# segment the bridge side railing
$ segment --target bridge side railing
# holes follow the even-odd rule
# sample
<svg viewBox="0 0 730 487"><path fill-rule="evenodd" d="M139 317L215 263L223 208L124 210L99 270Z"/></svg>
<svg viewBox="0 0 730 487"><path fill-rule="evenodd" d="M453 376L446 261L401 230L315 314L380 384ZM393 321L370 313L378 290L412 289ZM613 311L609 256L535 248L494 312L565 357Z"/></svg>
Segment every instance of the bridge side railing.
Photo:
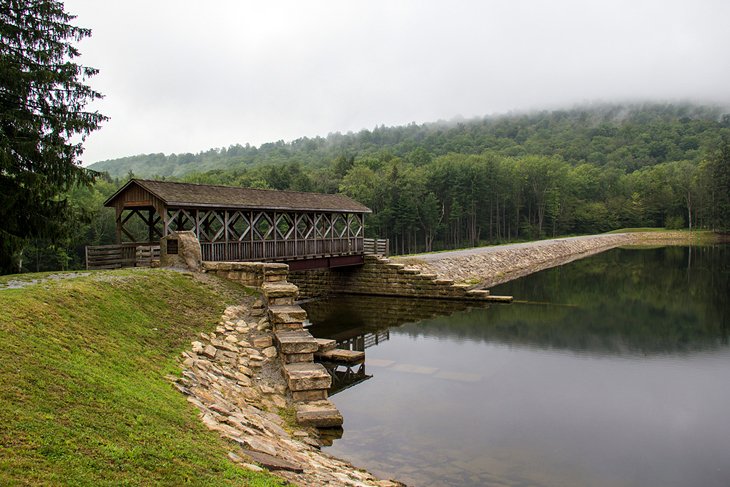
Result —
<svg viewBox="0 0 730 487"><path fill-rule="evenodd" d="M371 254L387 256L389 255L389 239L381 239L365 238L363 244L365 254Z"/></svg>
<svg viewBox="0 0 730 487"><path fill-rule="evenodd" d="M297 240L262 240L231 242L200 242L203 261L247 261L270 260L292 260L326 256L330 257L357 254L363 254L363 239L359 237L352 237L348 238L336 238Z"/></svg>
<svg viewBox="0 0 730 487"><path fill-rule="evenodd" d="M321 256L332 256L358 254L366 254L389 255L389 239L372 239L357 237L355 238L323 239L292 241L215 242L201 242L202 258L206 261L235 261L293 259ZM117 268L150 266L152 261L160 258L160 244L140 243L124 243L118 244L86 247L86 269L113 269Z"/></svg>

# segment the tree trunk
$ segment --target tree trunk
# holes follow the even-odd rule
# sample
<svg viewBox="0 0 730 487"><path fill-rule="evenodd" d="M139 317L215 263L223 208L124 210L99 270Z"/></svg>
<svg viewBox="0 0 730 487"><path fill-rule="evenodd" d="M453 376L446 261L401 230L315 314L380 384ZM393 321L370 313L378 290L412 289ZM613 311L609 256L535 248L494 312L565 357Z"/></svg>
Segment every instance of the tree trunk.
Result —
<svg viewBox="0 0 730 487"><path fill-rule="evenodd" d="M691 192L688 190L686 197L687 208L688 214L688 225L690 232L692 229L692 221L691 200Z"/></svg>

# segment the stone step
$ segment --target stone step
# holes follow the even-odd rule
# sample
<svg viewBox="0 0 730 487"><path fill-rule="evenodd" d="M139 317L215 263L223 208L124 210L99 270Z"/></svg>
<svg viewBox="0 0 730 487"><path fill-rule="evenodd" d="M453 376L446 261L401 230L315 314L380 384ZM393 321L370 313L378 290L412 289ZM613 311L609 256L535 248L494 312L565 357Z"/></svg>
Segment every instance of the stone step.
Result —
<svg viewBox="0 0 730 487"><path fill-rule="evenodd" d="M262 292L266 298L272 298L291 297L296 298L298 295L298 288L296 285L286 282L264 282L261 287Z"/></svg>
<svg viewBox="0 0 730 487"><path fill-rule="evenodd" d="M322 352L334 349L337 346L337 342L335 340L319 338L316 338L317 343L319 348L318 349L319 352Z"/></svg>
<svg viewBox="0 0 730 487"><path fill-rule="evenodd" d="M433 282L434 284L439 285L450 286L454 284L454 281L450 279L438 278L439 279L434 279Z"/></svg>
<svg viewBox="0 0 730 487"><path fill-rule="evenodd" d="M491 295L486 298L489 301L495 302L510 303L513 301L513 296L503 296Z"/></svg>
<svg viewBox="0 0 730 487"><path fill-rule="evenodd" d="M310 362L310 363L314 361L314 353L294 353L290 354L281 354L285 364L297 363Z"/></svg>
<svg viewBox="0 0 730 487"><path fill-rule="evenodd" d="M316 352L314 356L323 361L338 362L348 364L355 364L362 363L365 359L365 351L357 351L341 349L332 349L332 350Z"/></svg>
<svg viewBox="0 0 730 487"><path fill-rule="evenodd" d="M269 306L268 312L271 323L275 325L283 324L302 323L307 317L306 311L298 305L277 305L273 306Z"/></svg>
<svg viewBox="0 0 730 487"><path fill-rule="evenodd" d="M281 330L275 331L275 337L281 353L286 355L291 354L312 354L318 350L318 345L315 338L306 330L303 329L299 330Z"/></svg>
<svg viewBox="0 0 730 487"><path fill-rule="evenodd" d="M270 297L266 298L268 306L289 305L294 305L295 301L295 297L289 296L285 297Z"/></svg>
<svg viewBox="0 0 730 487"><path fill-rule="evenodd" d="M468 291L467 292L467 296L470 297L481 298L485 298L489 297L490 293L490 291L489 290L477 289L473 289Z"/></svg>
<svg viewBox="0 0 730 487"><path fill-rule="evenodd" d="M331 377L327 371L321 364L311 363L294 363L283 365L284 373L291 391L301 391L323 389L328 389L331 385Z"/></svg>
<svg viewBox="0 0 730 487"><path fill-rule="evenodd" d="M328 395L328 389L314 389L316 390L296 391L292 391L292 396L293 400L299 402L303 402L318 401L327 399Z"/></svg>
<svg viewBox="0 0 730 487"><path fill-rule="evenodd" d="M342 427L331 427L329 428L323 428L318 430L319 434L319 441L321 446L332 446L335 440L342 438L344 431ZM397 484L391 484L393 485L397 485ZM392 485L390 484L386 484L387 485Z"/></svg>
<svg viewBox="0 0 730 487"><path fill-rule="evenodd" d="M296 420L301 425L311 426L324 428L341 426L343 423L343 417L337 408L328 400L319 401L301 404L296 406Z"/></svg>

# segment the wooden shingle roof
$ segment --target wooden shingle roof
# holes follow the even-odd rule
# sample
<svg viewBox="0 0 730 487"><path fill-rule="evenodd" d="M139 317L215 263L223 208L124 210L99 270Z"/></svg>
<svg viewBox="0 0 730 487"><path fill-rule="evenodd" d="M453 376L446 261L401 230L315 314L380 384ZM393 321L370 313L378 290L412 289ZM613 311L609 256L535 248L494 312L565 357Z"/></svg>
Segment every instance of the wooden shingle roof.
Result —
<svg viewBox="0 0 730 487"><path fill-rule="evenodd" d="M257 189L227 186L198 184L136 179L132 179L107 200L104 205L109 206L132 185L137 185L163 201L167 207L184 208L271 209L289 211L316 211L362 213L371 213L370 209L345 195Z"/></svg>

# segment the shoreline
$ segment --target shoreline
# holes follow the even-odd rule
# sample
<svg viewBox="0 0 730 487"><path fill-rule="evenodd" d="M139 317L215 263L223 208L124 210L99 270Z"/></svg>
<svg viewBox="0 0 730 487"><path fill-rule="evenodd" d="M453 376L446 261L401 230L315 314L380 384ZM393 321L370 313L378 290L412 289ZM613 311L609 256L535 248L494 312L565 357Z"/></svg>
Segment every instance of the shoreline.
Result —
<svg viewBox="0 0 730 487"><path fill-rule="evenodd" d="M392 260L406 265L423 273L435 274L443 279L450 279L457 283L466 284L476 289L492 287L537 272L615 248L624 246L671 245L689 245L697 242L698 234L680 231L662 231L660 232L633 232L569 237L529 242L405 256L393 256ZM730 241L727 236L716 235L712 238L718 243ZM708 243L703 236L700 244Z"/></svg>
<svg viewBox="0 0 730 487"><path fill-rule="evenodd" d="M261 299L253 297L236 306L228 306L214 331L209 333L200 333L189 349L182 353L182 377L170 377L173 384L198 409L201 420L206 426L231 442L228 458L243 468L260 472L264 466L274 475L301 487L318 487L323 485L377 487L401 487L406 485L396 481L379 479L365 470L321 451L321 447L328 445L342 434L342 429L323 430L296 424L293 399L286 386L277 350L273 343L273 333Z"/></svg>
<svg viewBox="0 0 730 487"><path fill-rule="evenodd" d="M214 333L201 333L190 349L182 354L182 377L171 379L174 385L200 412L201 421L209 428L232 442L228 458L243 468L260 471L258 463L283 480L302 486L336 485L342 486L397 487L406 485L394 480L380 480L375 475L320 450L338 438L341 433L297 425L292 414L294 403L283 379L277 350L273 345L271 327L260 299L251 298L240 305L227 307ZM492 286L618 247L691 244L694 235L671 231L609 234L574 237L393 258L411 268L470 285L475 288ZM718 237L718 242L728 241Z"/></svg>

